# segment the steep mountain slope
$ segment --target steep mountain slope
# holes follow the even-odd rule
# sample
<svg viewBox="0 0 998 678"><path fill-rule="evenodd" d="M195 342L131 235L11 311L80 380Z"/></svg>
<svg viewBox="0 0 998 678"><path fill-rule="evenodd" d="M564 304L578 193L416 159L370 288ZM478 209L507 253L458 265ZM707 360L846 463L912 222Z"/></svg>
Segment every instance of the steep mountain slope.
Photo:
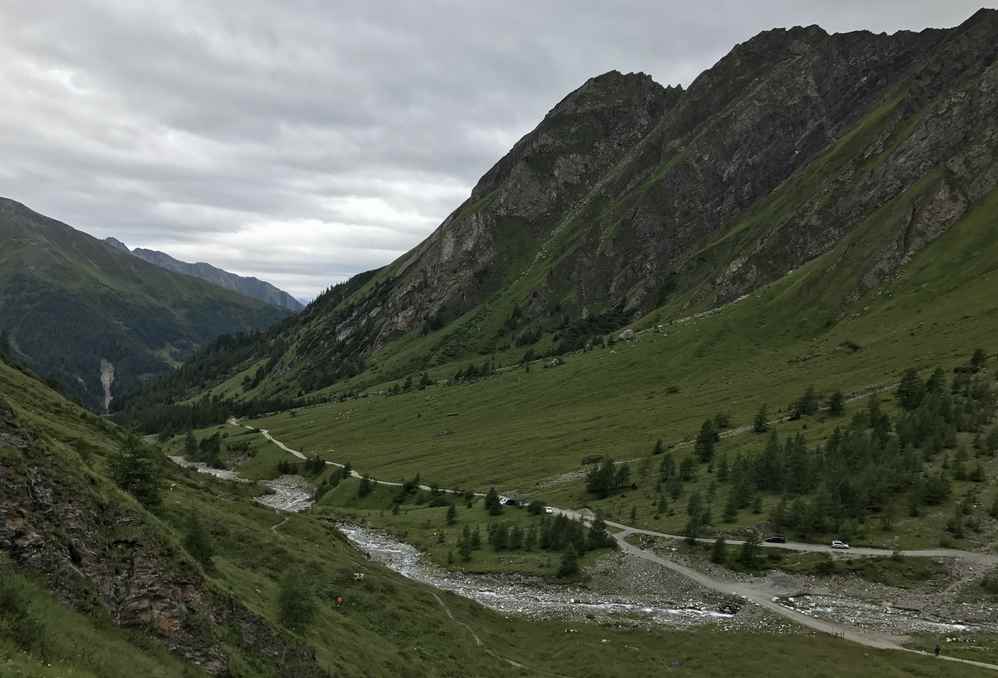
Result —
<svg viewBox="0 0 998 678"><path fill-rule="evenodd" d="M327 675L315 662L314 652L251 611L224 588L208 581L197 562L184 552L169 527L109 481L111 457L125 439L121 431L63 399L26 375L0 361L0 514L0 557L7 558L23 572L32 574L57 600L89 617L97 628L110 625L143 630L173 653L201 669L196 675L224 673L236 656L272 670L282 665L309 676ZM145 654L139 645L130 646L125 635L118 643L136 655ZM44 629L50 635L73 633L69 628ZM83 652L76 661L88 663Z"/></svg>
<svg viewBox="0 0 998 678"><path fill-rule="evenodd" d="M111 247L60 222L45 217L10 199L0 200L0 351L60 384L67 393L92 407L105 407L118 391L133 388L146 377L165 374L195 348L223 334L262 329L287 316L287 312L187 276L171 273Z"/></svg>
<svg viewBox="0 0 998 678"><path fill-rule="evenodd" d="M665 321L733 301L834 250L842 258L828 269L820 302L802 307L817 319L810 331L819 331L845 316L859 298L892 279L913 256L981 202L998 184L998 11L983 10L955 29L876 35L864 32L830 35L816 26L764 32L737 47L685 90L660 88L647 75L610 73L592 79L563 100L480 181L470 196L428 239L395 262L331 290L280 332L257 339L238 368L251 376L225 392L242 397L303 394L364 372L366 385L469 356L574 350L652 311Z"/></svg>
<svg viewBox="0 0 998 678"><path fill-rule="evenodd" d="M647 462L657 468L660 460L649 456L658 441L677 446L676 463L691 451L693 440L704 421L722 412L734 427L749 427L763 404L774 420L788 415L790 406L812 385L822 399L838 390L858 398L847 406L850 415L864 408L866 395L882 389L885 409L905 369L916 366L926 378L936 366L958 370L979 347L994 356L998 322L998 231L994 227L998 195L996 188L987 199L909 261L898 276L851 307L849 315L829 325L840 298L834 287L852 278L841 266L845 249L867 247L862 241L849 241L743 300L714 312L676 322L658 322L653 314L634 324L635 337L550 359L502 362L496 372L455 379L488 359L466 360L427 369L427 380L414 378L407 389L402 379L363 387L366 373L344 383L336 401L270 414L245 423L263 428L295 449L314 450L335 461L350 460L356 470L381 478L420 477L443 485L486 490L491 486L573 506L596 506L584 492L582 460L593 455ZM803 433L817 442L847 420L822 416L790 423L780 434ZM606 507L627 523L619 504L633 502L647 521L655 493L650 489L609 500ZM766 436L747 434L721 446L733 462L736 452L754 454L766 445ZM219 395L236 390L240 380L234 378L211 393ZM701 469L701 491L707 493L715 475Z"/></svg>
<svg viewBox="0 0 998 678"><path fill-rule="evenodd" d="M304 308L303 304L286 292L265 281L252 277L240 276L203 262L191 263L180 261L163 252L136 247L131 253L143 260L167 270L201 279L223 288L227 289L289 311L296 312ZM115 239L115 245L107 240L112 245L128 248Z"/></svg>

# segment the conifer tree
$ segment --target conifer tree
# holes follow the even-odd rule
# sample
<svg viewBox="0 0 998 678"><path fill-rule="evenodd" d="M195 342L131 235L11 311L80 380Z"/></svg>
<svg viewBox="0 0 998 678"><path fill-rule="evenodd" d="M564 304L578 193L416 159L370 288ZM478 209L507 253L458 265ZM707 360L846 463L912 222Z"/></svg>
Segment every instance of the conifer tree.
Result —
<svg viewBox="0 0 998 678"><path fill-rule="evenodd" d="M719 536L715 541L713 545L710 558L712 563L719 564L724 564L727 559L727 545L723 536Z"/></svg>
<svg viewBox="0 0 998 678"><path fill-rule="evenodd" d="M301 631L313 621L317 611L317 604L308 587L308 578L299 573L290 572L281 579L278 600L278 606L280 621L287 627L296 631Z"/></svg>
<svg viewBox="0 0 998 678"><path fill-rule="evenodd" d="M557 575L562 578L574 576L579 572L578 561L578 555L574 545L569 544L562 556Z"/></svg>
<svg viewBox="0 0 998 678"><path fill-rule="evenodd" d="M160 484L161 468L158 454L151 448L146 445L134 434L130 433L111 461L112 476L120 487L131 494L141 503L148 508L154 508L160 506Z"/></svg>
<svg viewBox="0 0 998 678"><path fill-rule="evenodd" d="M912 368L905 371L896 390L896 397L900 405L906 410L910 411L916 409L919 405L924 397L926 388L920 378L916 369Z"/></svg>
<svg viewBox="0 0 998 678"><path fill-rule="evenodd" d="M756 433L766 433L769 429L768 414L767 407L764 403L753 419L753 431Z"/></svg>
<svg viewBox="0 0 998 678"><path fill-rule="evenodd" d="M696 438L694 446L694 452L698 459L703 463L707 463L711 461L715 452L718 435L713 420L708 419L702 425L701 429Z"/></svg>
<svg viewBox="0 0 998 678"><path fill-rule="evenodd" d="M828 411L830 416L837 417L843 416L845 413L845 397L841 390L837 390L829 397L828 404Z"/></svg>
<svg viewBox="0 0 998 678"><path fill-rule="evenodd" d="M195 515L191 520L184 541L184 546L187 551L206 568L211 568L214 551L210 536L197 516Z"/></svg>

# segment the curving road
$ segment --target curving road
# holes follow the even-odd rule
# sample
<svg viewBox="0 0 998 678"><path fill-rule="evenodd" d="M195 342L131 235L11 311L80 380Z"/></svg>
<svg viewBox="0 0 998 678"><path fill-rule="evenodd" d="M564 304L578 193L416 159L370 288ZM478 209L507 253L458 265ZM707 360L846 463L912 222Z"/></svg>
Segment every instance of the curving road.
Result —
<svg viewBox="0 0 998 678"><path fill-rule="evenodd" d="M780 604L775 599L779 592L762 584L723 581L629 543L626 538L634 533L669 539L685 539L685 537L632 527L621 523L606 521L607 526L618 531L612 534L623 553L655 563L685 577L710 590L741 598L805 627L868 647L883 650L892 650L932 657L931 653L904 647L905 638L815 618ZM957 558L990 564L998 563L997 555L946 549L901 551L902 555L917 557L940 557ZM240 424L236 418L229 418L228 424L258 432L278 447L299 459L306 460L306 455L289 447L272 436L269 431ZM823 552L838 552L824 545L791 542L780 544L764 543L760 546L798 551ZM578 511L549 506L551 512L588 523L594 515L588 510ZM998 672L998 665L942 655L939 659L968 665ZM847 552L851 555L870 556L891 556L893 551L871 548L855 548ZM370 479L375 483L400 488L403 483ZM439 489L439 491L452 494L462 494L461 490ZM326 460L327 465L343 468L344 464ZM351 474L353 478L363 478L354 469ZM739 545L744 541L732 540L728 544ZM432 487L420 485L420 489L431 491ZM699 542L712 543L711 539L698 539Z"/></svg>
<svg viewBox="0 0 998 678"><path fill-rule="evenodd" d="M800 552L813 552L866 557L889 557L896 553L902 556L933 558L953 558L981 564L998 566L998 554L975 552L944 548L894 551L887 549L868 547L856 547L845 550L833 549L830 545L798 542L775 543L761 542L759 547L790 550ZM606 520L606 526L627 534L639 534L673 540L687 540L686 536L666 533L636 527L612 521ZM579 511L554 507L550 507L554 513L585 522L591 521L594 516L590 510L586 509ZM697 543L714 544L715 538L696 538ZM727 544L736 546L744 544L744 540L726 539Z"/></svg>
<svg viewBox="0 0 998 678"><path fill-rule="evenodd" d="M931 657L931 653L904 647L905 638L815 618L780 604L774 600L775 592L761 585L722 581L626 542L627 535L642 532L626 529L613 535L623 552L662 566L688 578L706 588L722 593L739 597L808 628L875 649L899 651ZM998 672L998 665L959 658L941 654L938 659L965 664Z"/></svg>
<svg viewBox="0 0 998 678"><path fill-rule="evenodd" d="M886 549L867 547L853 547L847 550L834 549L827 545L796 542L776 543L760 542L759 547L782 549L803 552L814 552L854 556L887 557L897 554L909 557L944 558L953 558L988 565L998 565L998 555L942 548L893 551ZM637 528L618 523L607 521L607 525L615 529L626 530L630 534L641 534L675 540L686 539L686 537ZM729 545L742 545L744 540L726 540ZM700 543L713 543L715 539L699 538L695 540Z"/></svg>
<svg viewBox="0 0 998 678"><path fill-rule="evenodd" d="M300 451L289 447L284 443L273 437L268 430L240 424L237 418L231 418L227 421L229 425L260 433L266 439L282 450L301 460L308 460L309 457ZM464 490L440 488L435 488L421 483L417 488L426 491L435 491L450 494L464 494ZM370 476L369 481L379 485L394 487L402 487L403 483L399 482L378 480ZM325 465L339 468L345 468L345 464L324 460ZM358 471L351 469L351 477L357 479L365 478ZM485 493L475 492L474 496L485 496Z"/></svg>

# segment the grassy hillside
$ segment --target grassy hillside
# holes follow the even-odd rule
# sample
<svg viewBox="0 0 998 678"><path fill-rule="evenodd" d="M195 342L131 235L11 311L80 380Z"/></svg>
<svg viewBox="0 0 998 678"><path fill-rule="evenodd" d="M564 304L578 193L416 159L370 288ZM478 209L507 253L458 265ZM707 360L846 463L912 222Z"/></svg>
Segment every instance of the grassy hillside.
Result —
<svg viewBox="0 0 998 678"><path fill-rule="evenodd" d="M503 672L526 676L622 676L655 672L679 666L702 676L727 675L736 656L742 676L770 675L773 666L806 666L816 676L974 675L972 668L930 664L928 659L862 650L828 637L817 643L807 635L774 636L701 630L685 632L577 624L569 637L564 623L505 619L470 602L409 581L369 561L348 544L321 512L281 517L252 502L253 486L222 482L162 465L159 485L163 503L149 512L108 480L110 458L124 437L114 426L69 403L27 375L0 363L0 391L5 407L0 430L0 474L8 481L0 485L2 596L5 603L0 613L0 663L5 675L128 676L139 670L154 677L202 675L185 657L214 672L223 668L232 676L323 675L485 676ZM313 622L295 631L283 628L277 598L288 572L305 581L318 606ZM207 530L214 555L199 563L184 547L195 517ZM213 623L198 625L201 614L213 614ZM156 601L151 618L144 601ZM130 595L115 596L121 585ZM186 603L174 608L179 594Z"/></svg>
<svg viewBox="0 0 998 678"><path fill-rule="evenodd" d="M997 205L995 194L909 263L902 276L850 304L822 280L842 274L840 251L833 252L720 312L685 322L659 324L654 314L636 326L649 328L635 339L566 355L561 365L549 368L547 359L501 369L485 378L455 384L451 378L468 363L458 362L427 372L432 385L388 395L400 382L380 384L343 401L296 409L247 422L269 430L285 443L384 479L399 480L419 474L424 482L480 490L492 486L569 505L600 507L625 522L634 507L639 525L675 532L684 530L686 499L694 489L706 496L711 475L701 471L671 515L657 516L655 484L660 458L651 456L656 441L677 445L673 453L677 464L692 453L692 441L704 420L723 412L733 428L748 426L763 404L774 421L787 415L791 404L812 384L822 401L837 390L857 399L847 404L846 417L815 416L773 425L782 436L805 435L811 446L826 439L836 426L847 426L850 415L866 409L866 394L876 391L886 413L897 415L893 389L907 368L918 368L925 379L936 365L948 371L965 364L976 348L994 355L993 338L998 329L997 282L998 242L990 223ZM903 496L894 506L896 526L884 533L871 525L866 540L889 546L899 533L905 546L937 545L956 506L977 483L957 481L952 497L926 515L911 519ZM631 459L639 490L599 501L584 490L582 459L594 456ZM740 452L754 457L766 444L766 437L747 433L723 440L718 448L732 462ZM979 516L990 526L986 513L994 498L994 460L982 459L988 482L981 487ZM974 434L965 433L927 468L933 474L963 446L970 448L969 469L974 463ZM779 497L768 495L759 514L745 510L726 529L735 530L764 521ZM273 473L280 451L266 450L252 463L255 473ZM722 487L713 506L719 520L726 490ZM990 537L968 536L970 549L995 536L989 527Z"/></svg>
<svg viewBox="0 0 998 678"><path fill-rule="evenodd" d="M45 217L12 200L0 200L0 352L58 384L69 395L95 409L103 409L105 397L101 379L102 370L112 375L111 396L138 386L143 379L166 374L197 347L221 335L261 329L287 316L287 312L185 275L165 271L61 223Z"/></svg>
<svg viewBox="0 0 998 678"><path fill-rule="evenodd" d="M990 348L998 320L996 303L998 248L990 221L997 202L995 196L913 261L898 280L851 305L841 308L834 287L822 283L839 262L836 251L716 314L640 334L637 340L565 355L563 366L544 368L545 360L509 369L468 385L441 384L469 363L464 360L427 371L435 386L390 397L380 395L392 382L365 390L367 397L305 408L256 422L287 442L354 462L355 466L376 473L391 466L393 477L419 472L442 482L524 484L576 467L582 456L597 453L626 459L648 453L656 440L679 441L692 436L706 417L729 412L735 425L747 424L763 402L776 414L812 383L822 392L853 392L896 383L905 368L953 367L978 347ZM655 313L636 326L654 328L659 317ZM498 354L500 366L511 356ZM835 312L849 311L836 322Z"/></svg>

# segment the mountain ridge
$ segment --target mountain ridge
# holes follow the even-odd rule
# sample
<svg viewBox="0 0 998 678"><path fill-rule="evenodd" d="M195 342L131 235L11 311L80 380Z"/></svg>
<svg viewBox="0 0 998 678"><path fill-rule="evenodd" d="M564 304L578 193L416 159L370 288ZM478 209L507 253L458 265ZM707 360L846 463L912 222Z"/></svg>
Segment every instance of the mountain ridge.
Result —
<svg viewBox="0 0 998 678"><path fill-rule="evenodd" d="M190 277L165 271L56 220L48 218L15 201L3 197L0 208L0 352L58 384L69 395L94 408L106 408L112 398L122 391L136 388L143 379L168 373L197 347L227 333L260 330L284 318L287 312Z"/></svg>
<svg viewBox="0 0 998 678"><path fill-rule="evenodd" d="M469 196L424 241L388 265L332 289L281 331L260 340L250 390L237 397L313 392L365 372L369 384L469 356L535 351L554 355L586 346L607 332L654 312L662 318L679 318L736 300L827 254L840 251L843 260L824 269L836 283L824 290L819 305L809 304L816 328L847 315L851 304L893 279L909 260L985 199L998 183L996 146L998 11L980 11L956 28L876 34L865 31L831 34L815 26L765 31L738 45L685 88L664 88L646 75L609 72L591 79L567 95L479 180Z"/></svg>
<svg viewBox="0 0 998 678"><path fill-rule="evenodd" d="M198 278L219 286L280 308L295 312L302 310L304 305L288 293L270 283L251 276L242 276L225 270L205 262L187 262L179 260L164 252L143 248L135 248L130 250L122 243L110 237L106 242L115 246L121 245L125 250L149 263L174 272ZM111 240L115 241L118 245L113 244Z"/></svg>

